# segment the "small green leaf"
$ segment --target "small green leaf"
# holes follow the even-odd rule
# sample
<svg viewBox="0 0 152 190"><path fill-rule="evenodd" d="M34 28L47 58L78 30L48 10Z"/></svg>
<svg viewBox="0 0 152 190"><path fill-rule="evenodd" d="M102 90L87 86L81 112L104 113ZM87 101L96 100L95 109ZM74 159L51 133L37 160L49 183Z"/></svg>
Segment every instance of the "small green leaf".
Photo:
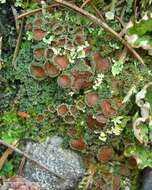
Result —
<svg viewBox="0 0 152 190"><path fill-rule="evenodd" d="M13 143L16 139L16 138L12 136L12 135L8 133L9 134L4 133L2 136L2 140L9 144Z"/></svg>
<svg viewBox="0 0 152 190"><path fill-rule="evenodd" d="M107 12L106 12L105 16L107 20L113 20L115 15L114 16L114 12L110 11L109 11Z"/></svg>
<svg viewBox="0 0 152 190"><path fill-rule="evenodd" d="M123 63L125 63L121 60L119 60L117 61L113 60L114 64L112 66L112 72L113 76L119 75L121 72L123 68Z"/></svg>
<svg viewBox="0 0 152 190"><path fill-rule="evenodd" d="M0 176L6 176L10 175L13 169L13 166L11 161L6 161L1 171L0 172Z"/></svg>
<svg viewBox="0 0 152 190"><path fill-rule="evenodd" d="M151 150L140 145L134 145L127 147L125 150L124 155L128 157L134 157L136 161L139 168L142 169L149 166L150 167L152 167L152 154Z"/></svg>

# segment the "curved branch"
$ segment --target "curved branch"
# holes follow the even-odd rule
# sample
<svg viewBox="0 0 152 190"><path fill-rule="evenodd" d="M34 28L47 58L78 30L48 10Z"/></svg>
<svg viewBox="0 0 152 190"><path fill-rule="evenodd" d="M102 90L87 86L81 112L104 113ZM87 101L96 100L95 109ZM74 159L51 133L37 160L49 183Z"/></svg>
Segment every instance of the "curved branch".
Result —
<svg viewBox="0 0 152 190"><path fill-rule="evenodd" d="M32 162L36 164L41 168L47 171L51 174L52 174L60 179L64 180L66 179L62 177L52 171L47 167L43 164L38 162L38 161L32 158L26 153L15 147L14 146L7 143L2 140L0 140L0 144L2 144L2 145L7 147L13 151L14 151L19 154L23 156Z"/></svg>
<svg viewBox="0 0 152 190"><path fill-rule="evenodd" d="M28 16L32 15L41 11L42 11L42 8L36 8L38 9L34 9L30 11L24 13L18 16L17 15L17 20L21 19ZM47 8L51 8L59 6L59 4L58 3L54 3L50 5L47 5Z"/></svg>
<svg viewBox="0 0 152 190"><path fill-rule="evenodd" d="M108 32L109 32L123 44L132 54L141 64L144 64L144 61L143 60L137 52L132 48L130 44L126 41L116 32L111 28L104 22L100 19L99 19L95 16L84 10L78 7L77 6L67 2L63 0L56 0L54 1L58 3L62 6L68 7L69 8L79 13L88 18L93 22L102 27Z"/></svg>

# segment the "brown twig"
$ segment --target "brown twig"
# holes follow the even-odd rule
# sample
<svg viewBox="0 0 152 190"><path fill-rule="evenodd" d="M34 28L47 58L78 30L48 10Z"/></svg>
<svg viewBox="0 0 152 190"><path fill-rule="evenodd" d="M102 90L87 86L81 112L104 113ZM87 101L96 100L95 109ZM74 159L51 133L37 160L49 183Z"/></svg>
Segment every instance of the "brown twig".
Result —
<svg viewBox="0 0 152 190"><path fill-rule="evenodd" d="M0 60L3 58L1 57L2 55L2 36L0 36Z"/></svg>
<svg viewBox="0 0 152 190"><path fill-rule="evenodd" d="M23 171L23 170L26 160L27 159L23 156L19 166L19 168L17 172L18 175L21 176Z"/></svg>
<svg viewBox="0 0 152 190"><path fill-rule="evenodd" d="M25 159L27 158L23 156L18 169L17 174L20 176L22 176L23 169L27 159ZM25 152L26 150L27 155L29 153L30 147L31 146L27 146Z"/></svg>
<svg viewBox="0 0 152 190"><path fill-rule="evenodd" d="M108 11L111 7L112 3L109 4L103 8L103 12L104 10L105 12ZM119 6L124 2L126 1L124 0L120 0L119 2L118 0L117 6Z"/></svg>
<svg viewBox="0 0 152 190"><path fill-rule="evenodd" d="M124 25L124 27L119 34L120 38L121 37L125 34L126 34L127 30L127 23L125 27Z"/></svg>
<svg viewBox="0 0 152 190"><path fill-rule="evenodd" d="M123 27L124 29L126 26L126 25L123 20L124 15L126 10L126 6L124 6L121 12L120 17L116 16L115 17L120 23ZM122 30L123 30L123 29L122 28Z"/></svg>
<svg viewBox="0 0 152 190"><path fill-rule="evenodd" d="M26 12L22 14L17 17L17 20L24 18L24 17L32 15L38 12L42 11L42 8L37 8L39 9L34 9L30 11Z"/></svg>
<svg viewBox="0 0 152 190"><path fill-rule="evenodd" d="M66 179L62 177L57 174L56 174L49 169L49 168L44 165L40 163L36 160L32 158L26 153L15 147L14 146L7 143L2 140L0 140L0 144L1 144L11 149L17 153L23 156L29 160L36 164L43 169L47 171L57 177L63 180L64 180Z"/></svg>
<svg viewBox="0 0 152 190"><path fill-rule="evenodd" d="M123 19L126 9L126 5L125 4L121 12L120 18L122 22L124 22Z"/></svg>
<svg viewBox="0 0 152 190"><path fill-rule="evenodd" d="M81 14L89 19L98 25L102 27L108 32L109 32L121 42L122 44L126 46L126 47L134 56L141 64L144 64L144 61L143 60L137 52L132 48L130 44L121 37L120 37L118 33L116 32L111 28L104 22L99 19L93 15L86 11L78 7L77 6L67 2L63 0L54 0L61 5L69 8L79 13L80 14Z"/></svg>
<svg viewBox="0 0 152 190"><path fill-rule="evenodd" d="M0 170L1 170L5 162L10 154L12 154L13 150L9 148L7 148L5 152L4 152L0 158ZM16 141L12 144L15 146L16 146L18 142Z"/></svg>
<svg viewBox="0 0 152 190"><path fill-rule="evenodd" d="M17 18L17 12L13 5L11 5L12 12L14 17L15 24L17 33L19 33L19 24Z"/></svg>
<svg viewBox="0 0 152 190"><path fill-rule="evenodd" d="M18 20L26 17L32 15L41 11L42 11L42 8L37 8L39 9L34 9L25 13L22 14L17 17ZM54 4L49 5L48 4L46 8L51 8L56 7L60 4L56 3L52 3Z"/></svg>
<svg viewBox="0 0 152 190"><path fill-rule="evenodd" d="M23 26L24 24L24 20L22 20L21 23L20 30L19 28L19 33L16 44L15 50L13 56L12 63L15 68L16 58L19 51L20 46L22 37Z"/></svg>
<svg viewBox="0 0 152 190"><path fill-rule="evenodd" d="M125 62L125 61L127 54L127 48L125 46L121 54L119 59Z"/></svg>
<svg viewBox="0 0 152 190"><path fill-rule="evenodd" d="M0 71L1 69L3 64L2 53L2 36L0 36Z"/></svg>
<svg viewBox="0 0 152 190"><path fill-rule="evenodd" d="M137 0L134 0L134 15L136 21L137 18Z"/></svg>
<svg viewBox="0 0 152 190"><path fill-rule="evenodd" d="M82 8L92 0L85 0L82 5L81 8Z"/></svg>
<svg viewBox="0 0 152 190"><path fill-rule="evenodd" d="M124 22L119 18L121 17L115 16L115 18L119 21L123 28L125 27L125 26Z"/></svg>
<svg viewBox="0 0 152 190"><path fill-rule="evenodd" d="M90 2L90 4L96 13L99 18L103 21L105 20L103 16L94 4L93 2Z"/></svg>

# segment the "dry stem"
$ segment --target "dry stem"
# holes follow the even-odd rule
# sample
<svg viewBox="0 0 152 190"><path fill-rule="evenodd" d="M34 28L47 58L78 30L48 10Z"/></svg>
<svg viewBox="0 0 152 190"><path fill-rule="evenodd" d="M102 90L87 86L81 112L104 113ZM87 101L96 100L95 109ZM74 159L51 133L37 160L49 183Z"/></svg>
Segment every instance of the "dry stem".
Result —
<svg viewBox="0 0 152 190"><path fill-rule="evenodd" d="M47 171L57 177L63 180L64 180L66 179L62 177L57 174L56 174L49 169L49 168L44 165L40 163L36 160L32 158L26 153L15 147L14 146L7 143L2 140L0 140L0 144L1 144L11 149L17 153L23 156L29 160L36 164L43 169Z"/></svg>
<svg viewBox="0 0 152 190"><path fill-rule="evenodd" d="M104 21L104 17L103 16L94 4L93 2L90 2L90 4L96 13L102 21Z"/></svg>
<svg viewBox="0 0 152 190"><path fill-rule="evenodd" d="M22 36L23 27L24 23L24 20L22 20L21 25L19 30L19 34L17 40L15 50L13 55L12 64L15 66L17 54L18 54L21 42Z"/></svg>
<svg viewBox="0 0 152 190"><path fill-rule="evenodd" d="M12 154L13 150L9 148L7 148L5 152L4 152L0 158L0 170L1 170L5 162L10 154ZM18 142L16 141L12 144L15 146L17 146Z"/></svg>
<svg viewBox="0 0 152 190"><path fill-rule="evenodd" d="M34 9L25 13L22 14L17 17L18 20L26 17L32 15L41 11L42 11L42 8L37 8L39 9ZM48 4L46 8L51 8L56 7L60 4L56 3L52 3L54 4L49 5Z"/></svg>
<svg viewBox="0 0 152 190"><path fill-rule="evenodd" d="M11 5L12 12L14 17L15 24L17 33L19 32L19 24L17 18L17 12L13 5Z"/></svg>
<svg viewBox="0 0 152 190"><path fill-rule="evenodd" d="M126 47L134 56L141 64L144 64L144 61L143 60L137 52L132 48L130 44L121 37L120 37L118 33L116 32L111 28L104 22L88 12L78 7L77 6L67 2L63 0L54 0L58 3L63 6L65 6L83 15L98 25L102 27L107 31L109 32L115 37L124 45L126 46Z"/></svg>
<svg viewBox="0 0 152 190"><path fill-rule="evenodd" d="M91 1L89 0L85 0L81 7L82 8Z"/></svg>

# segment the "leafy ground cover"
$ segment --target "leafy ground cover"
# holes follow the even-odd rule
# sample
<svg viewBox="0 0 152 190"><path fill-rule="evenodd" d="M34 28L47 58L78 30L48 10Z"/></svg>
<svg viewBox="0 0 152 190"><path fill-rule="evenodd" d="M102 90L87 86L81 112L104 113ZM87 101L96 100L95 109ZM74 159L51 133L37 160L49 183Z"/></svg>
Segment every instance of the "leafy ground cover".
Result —
<svg viewBox="0 0 152 190"><path fill-rule="evenodd" d="M84 177L76 189L90 189L115 190L120 189L124 190L127 187L132 190L137 189L141 169L152 165L151 141L152 141L151 117L152 103L152 90L150 81L152 80L151 65L151 13L148 9L148 1L142 1L140 5L135 5L137 9L133 9L133 1L124 1L119 5L117 1L107 2L92 1L83 3L84 9L96 15L102 17L97 12L103 10L103 20L106 24L120 35L125 27L125 32L122 36L135 48L141 48L137 50L144 61L143 65L134 57L131 54L123 44L109 33L89 19L69 9L60 7L52 8L46 8L46 4L42 5L42 11L28 15L24 20L20 21L24 26L19 51L12 65L12 61L14 44L12 43L16 35L14 26L11 26L12 34L8 36L5 31L11 27L7 24L2 32L2 36L6 42L3 46L4 51L1 63L1 79L0 83L1 89L1 112L0 139L5 142L12 144L17 143L19 147L23 147L26 141L30 140L38 142L44 141L47 136L59 135L64 138L63 147L72 149L81 155L85 169L88 175ZM21 158L16 152L12 153L8 156L0 169L0 176L4 179L16 174ZM40 7L42 4L33 2L28 4L17 0L14 6L17 11L30 11ZM6 148L5 147L0 147L0 152L2 158ZM9 3L2 2L3 9L9 7ZM83 2L75 2L79 7ZM121 10L124 4L124 11ZM146 9L148 12L144 15Z"/></svg>

